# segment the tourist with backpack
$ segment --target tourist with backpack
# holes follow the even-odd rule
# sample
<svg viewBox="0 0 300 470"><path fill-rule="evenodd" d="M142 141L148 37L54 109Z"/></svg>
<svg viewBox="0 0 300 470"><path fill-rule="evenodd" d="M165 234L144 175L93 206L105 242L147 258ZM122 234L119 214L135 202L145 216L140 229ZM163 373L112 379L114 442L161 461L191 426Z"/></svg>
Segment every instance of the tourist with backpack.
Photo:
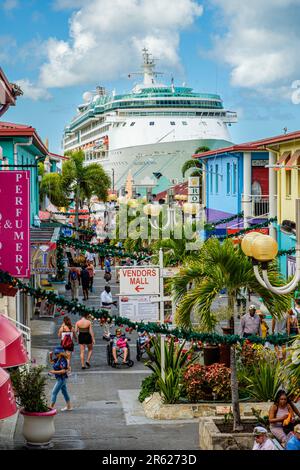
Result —
<svg viewBox="0 0 300 470"><path fill-rule="evenodd" d="M80 275L80 271L76 266L70 268L68 277L68 281L71 287L72 299L78 301L79 295Z"/></svg>
<svg viewBox="0 0 300 470"><path fill-rule="evenodd" d="M74 351L74 340L78 341L76 333L71 321L69 317L65 316L63 320L63 323L59 330L58 335L60 339L61 337L61 345L65 352L67 353L69 361L71 361L72 352Z"/></svg>

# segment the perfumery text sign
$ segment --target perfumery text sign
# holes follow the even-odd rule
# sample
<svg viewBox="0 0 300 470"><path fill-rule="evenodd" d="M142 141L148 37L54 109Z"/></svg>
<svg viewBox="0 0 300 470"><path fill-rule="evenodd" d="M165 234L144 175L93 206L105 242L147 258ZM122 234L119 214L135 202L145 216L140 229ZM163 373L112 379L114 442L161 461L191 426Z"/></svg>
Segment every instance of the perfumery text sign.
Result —
<svg viewBox="0 0 300 470"><path fill-rule="evenodd" d="M19 278L30 278L30 171L0 171L0 269L4 271L8 271L10 274Z"/></svg>

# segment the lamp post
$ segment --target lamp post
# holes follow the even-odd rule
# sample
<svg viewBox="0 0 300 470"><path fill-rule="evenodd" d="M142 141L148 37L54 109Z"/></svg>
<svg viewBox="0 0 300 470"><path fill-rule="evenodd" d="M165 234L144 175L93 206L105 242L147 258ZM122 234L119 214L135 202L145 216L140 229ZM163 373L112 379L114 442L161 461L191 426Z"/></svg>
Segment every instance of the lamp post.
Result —
<svg viewBox="0 0 300 470"><path fill-rule="evenodd" d="M300 280L300 199L296 199L296 271L292 280L287 284L280 287L276 287L271 284L268 277L268 263L274 260L278 252L278 246L276 241L270 236L252 232L244 237L241 247L243 251L248 257L252 258L254 273L259 283L265 288L275 294L287 294L295 290ZM259 271L259 263L261 263L262 273L262 277Z"/></svg>

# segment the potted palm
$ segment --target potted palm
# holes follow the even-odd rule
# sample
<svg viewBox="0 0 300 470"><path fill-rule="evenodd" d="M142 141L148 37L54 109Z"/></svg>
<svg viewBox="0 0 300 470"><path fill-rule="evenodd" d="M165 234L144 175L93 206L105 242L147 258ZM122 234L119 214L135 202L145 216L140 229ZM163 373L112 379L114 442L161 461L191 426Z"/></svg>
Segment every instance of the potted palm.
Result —
<svg viewBox="0 0 300 470"><path fill-rule="evenodd" d="M16 370L11 374L11 378L17 404L21 407L21 413L24 419L23 428L23 435L25 439L27 447L42 448L47 448L51 446L51 440L55 434L54 417L57 413L55 409L50 409L48 405L45 390L47 380L47 376L43 375L44 367L32 367L28 369L26 368Z"/></svg>

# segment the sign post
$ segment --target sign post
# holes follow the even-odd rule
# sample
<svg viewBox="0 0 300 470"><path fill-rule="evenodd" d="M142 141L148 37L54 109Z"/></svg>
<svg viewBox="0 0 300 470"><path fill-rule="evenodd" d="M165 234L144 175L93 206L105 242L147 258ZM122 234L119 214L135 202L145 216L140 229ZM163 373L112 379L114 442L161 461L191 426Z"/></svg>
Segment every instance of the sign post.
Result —
<svg viewBox="0 0 300 470"><path fill-rule="evenodd" d="M164 249L160 248L159 253L160 276L160 319L161 327L164 323L164 288L163 267L163 250ZM161 376L163 381L165 382L165 335L161 334Z"/></svg>

